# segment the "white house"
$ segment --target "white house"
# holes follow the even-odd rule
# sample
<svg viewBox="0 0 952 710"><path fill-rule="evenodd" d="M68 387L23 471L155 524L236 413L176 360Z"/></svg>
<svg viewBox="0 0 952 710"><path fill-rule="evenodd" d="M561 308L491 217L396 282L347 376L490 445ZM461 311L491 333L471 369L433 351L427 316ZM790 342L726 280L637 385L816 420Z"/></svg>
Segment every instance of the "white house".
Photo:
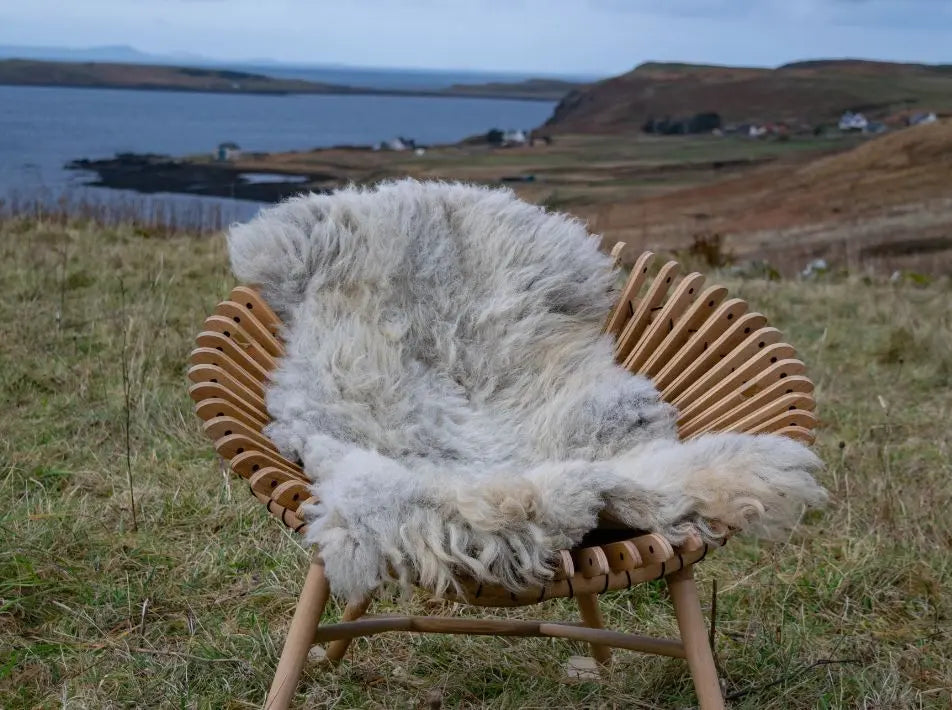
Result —
<svg viewBox="0 0 952 710"><path fill-rule="evenodd" d="M867 130L869 123L868 119L861 113L855 113L848 111L841 116L838 126L840 130L845 132L862 131Z"/></svg>
<svg viewBox="0 0 952 710"><path fill-rule="evenodd" d="M909 120L909 125L911 126L929 124L937 122L938 118L934 111L929 113L919 113L912 116Z"/></svg>
<svg viewBox="0 0 952 710"><path fill-rule="evenodd" d="M218 161L231 161L239 159L241 156L241 150L239 145L233 142L223 142L218 145L216 153L215 154Z"/></svg>
<svg viewBox="0 0 952 710"><path fill-rule="evenodd" d="M503 137L503 145L523 145L527 143L528 139L525 132L522 130L509 130L504 132Z"/></svg>

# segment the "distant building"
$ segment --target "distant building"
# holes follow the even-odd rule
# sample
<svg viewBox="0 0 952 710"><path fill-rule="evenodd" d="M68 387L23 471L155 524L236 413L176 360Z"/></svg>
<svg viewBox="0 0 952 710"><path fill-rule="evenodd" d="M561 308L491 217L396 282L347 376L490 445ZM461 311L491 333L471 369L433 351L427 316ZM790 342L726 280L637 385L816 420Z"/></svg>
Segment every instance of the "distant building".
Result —
<svg viewBox="0 0 952 710"><path fill-rule="evenodd" d="M911 116L908 120L908 125L911 126L922 125L934 123L938 120L936 113L932 112L928 113L918 113Z"/></svg>
<svg viewBox="0 0 952 710"><path fill-rule="evenodd" d="M216 156L217 160L222 161L233 161L239 159L241 156L241 149L239 145L233 142L223 142L218 145Z"/></svg>
<svg viewBox="0 0 952 710"><path fill-rule="evenodd" d="M518 145L525 145L528 141L526 134L523 130L508 130L503 133L502 141L503 145L513 146Z"/></svg>
<svg viewBox="0 0 952 710"><path fill-rule="evenodd" d="M861 132L867 130L869 122L867 118L861 113L857 112L847 111L841 117L838 124L839 130L845 132Z"/></svg>

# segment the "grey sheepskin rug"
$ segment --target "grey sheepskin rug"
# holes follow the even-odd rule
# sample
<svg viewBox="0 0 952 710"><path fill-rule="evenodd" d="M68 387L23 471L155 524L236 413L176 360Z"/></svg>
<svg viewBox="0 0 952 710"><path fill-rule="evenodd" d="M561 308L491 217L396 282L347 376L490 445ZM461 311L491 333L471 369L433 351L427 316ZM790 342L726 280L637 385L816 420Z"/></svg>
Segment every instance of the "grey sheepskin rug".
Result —
<svg viewBox="0 0 952 710"><path fill-rule="evenodd" d="M516 589L548 579L553 552L577 543L602 515L679 543L692 533L712 542L728 527L774 536L788 532L806 509L821 505L826 494L811 476L821 463L805 446L783 437L713 434L682 443L676 438L675 415L647 379L629 374L613 362L612 339L601 330L618 295L611 262L580 223L518 200L511 191L409 180L292 199L230 230L229 247L233 271L241 281L256 285L284 322L287 354L280 362L266 396L272 422L265 431L285 456L302 461L320 503L308 509L308 541L319 546L331 587L338 594L356 598L393 579L445 592L463 574Z"/></svg>

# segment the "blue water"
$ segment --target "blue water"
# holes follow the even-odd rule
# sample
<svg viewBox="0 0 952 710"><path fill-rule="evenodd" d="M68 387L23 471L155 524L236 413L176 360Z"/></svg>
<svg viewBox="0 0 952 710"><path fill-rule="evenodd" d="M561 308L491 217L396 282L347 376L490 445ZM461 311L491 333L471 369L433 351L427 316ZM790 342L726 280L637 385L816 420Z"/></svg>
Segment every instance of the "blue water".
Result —
<svg viewBox="0 0 952 710"><path fill-rule="evenodd" d="M14 194L22 199L39 192L87 192L104 198L107 190L82 187L88 176L64 170L63 164L77 158L108 158L119 152L150 152L177 156L212 152L219 142L234 141L246 151L286 151L345 144L370 144L400 135L413 138L420 144L449 143L494 127L528 129L542 124L554 109L554 102L453 98L312 95L275 96L184 93L178 92L0 86L0 198Z"/></svg>

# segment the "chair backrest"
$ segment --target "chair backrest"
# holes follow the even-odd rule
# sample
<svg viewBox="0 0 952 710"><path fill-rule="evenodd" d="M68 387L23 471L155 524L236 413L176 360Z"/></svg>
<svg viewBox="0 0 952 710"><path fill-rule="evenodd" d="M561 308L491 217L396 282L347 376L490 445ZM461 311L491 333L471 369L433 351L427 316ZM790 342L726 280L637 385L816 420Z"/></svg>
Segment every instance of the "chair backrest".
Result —
<svg viewBox="0 0 952 710"><path fill-rule="evenodd" d="M678 407L680 437L688 438L712 431L777 433L812 444L815 425L813 387L794 351L760 313L750 312L744 300L727 298L727 289L719 285L703 289L704 276L694 272L679 279L680 265L672 260L663 265L653 278L648 275L655 256L647 251L637 261L605 328L616 336L615 359L629 370L650 377L667 401ZM253 288L237 286L206 320L189 359L190 395L218 454L228 461L232 469L247 480L254 495L284 524L298 532L307 528L297 513L300 505L315 502L308 488L309 482L299 465L281 456L261 430L269 420L263 394L269 375L284 351L279 335L281 321Z"/></svg>

